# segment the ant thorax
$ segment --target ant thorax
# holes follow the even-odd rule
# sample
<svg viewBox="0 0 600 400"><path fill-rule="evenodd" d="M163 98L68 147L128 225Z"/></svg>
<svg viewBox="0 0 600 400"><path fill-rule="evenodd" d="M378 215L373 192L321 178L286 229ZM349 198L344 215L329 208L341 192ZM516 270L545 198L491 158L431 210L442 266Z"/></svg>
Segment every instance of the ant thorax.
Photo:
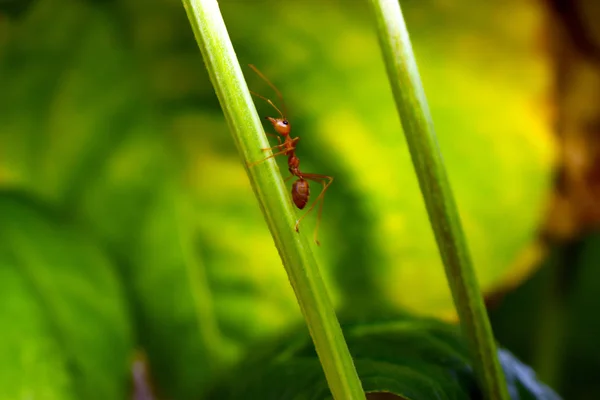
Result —
<svg viewBox="0 0 600 400"><path fill-rule="evenodd" d="M288 156L288 167L289 171L292 175L297 176L301 173L299 169L300 161L298 157L293 153Z"/></svg>

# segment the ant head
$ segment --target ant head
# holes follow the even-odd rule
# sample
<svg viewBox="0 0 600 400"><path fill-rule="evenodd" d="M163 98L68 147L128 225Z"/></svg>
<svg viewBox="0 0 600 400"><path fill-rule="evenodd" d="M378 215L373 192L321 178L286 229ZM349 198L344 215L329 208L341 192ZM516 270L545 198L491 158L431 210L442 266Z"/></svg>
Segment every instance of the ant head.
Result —
<svg viewBox="0 0 600 400"><path fill-rule="evenodd" d="M291 130L291 125L287 119L282 117L283 118L277 118L267 117L267 118L271 123L278 134L285 136L289 135Z"/></svg>

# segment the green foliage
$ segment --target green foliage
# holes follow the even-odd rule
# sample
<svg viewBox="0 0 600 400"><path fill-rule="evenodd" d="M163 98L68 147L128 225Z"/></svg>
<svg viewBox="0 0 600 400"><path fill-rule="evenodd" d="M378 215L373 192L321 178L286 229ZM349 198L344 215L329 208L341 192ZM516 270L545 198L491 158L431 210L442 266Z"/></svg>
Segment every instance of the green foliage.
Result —
<svg viewBox="0 0 600 400"><path fill-rule="evenodd" d="M491 311L491 317L498 339L512 350L520 359L537 368L538 375L565 398L582 399L594 399L600 391L600 384L594 375L600 366L600 345L597 340L600 330L600 321L596 318L591 317L600 304L597 295L600 289L600 270L597 266L600 259L600 236L595 232L577 243L571 243L557 250L545 264L542 269L516 290L506 295L499 307Z"/></svg>
<svg viewBox="0 0 600 400"><path fill-rule="evenodd" d="M82 237L77 230L68 228L44 209L28 201L26 197L3 192L0 197L0 269L2 276L2 297L0 313L3 322L2 351L0 378L3 398L39 397L46 399L86 398L93 399L120 398L127 385L130 353L132 346L130 321L121 287L107 256L92 242Z"/></svg>
<svg viewBox="0 0 600 400"><path fill-rule="evenodd" d="M0 2L0 13L4 13L13 16L18 16L25 12L34 0L4 0Z"/></svg>
<svg viewBox="0 0 600 400"><path fill-rule="evenodd" d="M432 399L464 399L483 398L477 386L466 345L455 327L435 321L406 316L398 318L348 325L344 329L345 335L366 392L388 392L409 400ZM273 399L322 399L329 398L327 386L314 350L306 333L302 330L288 335L281 341L260 352L254 352L238 368L225 378L223 383L212 390L210 399L233 399L250 398ZM537 380L534 373L504 350L500 350L500 358L507 378L511 399L559 399L552 391Z"/></svg>
<svg viewBox="0 0 600 400"><path fill-rule="evenodd" d="M215 376L240 358L256 340L272 336L301 319L299 309L233 143L179 1L156 0L136 1L37 0L19 19L3 20L0 54L0 186L26 190L58 216L54 219L25 199L4 204L15 216L2 212L0 230L17 227L18 249L12 244L4 250L21 256L1 261L0 311L7 338L0 342L1 387L18 394L31 390L47 398L85 398L90 384L105 398L117 398L134 343L146 349L159 392L172 399L198 398ZM286 96L295 135L301 135L298 152L306 171L327 173L337 178L326 197L320 249L314 250L336 304L350 315L369 315L373 309L409 308L425 314L451 316L453 308L384 71L371 23L360 2L341 3L224 1L220 4L239 60L259 66ZM406 16L443 152L482 286L486 289L502 279L535 232L548 183L551 153L544 125L533 107L545 87L544 60L529 51L540 13L522 2L465 2L461 7L437 9L433 2L406 2ZM273 96L249 70L247 77L253 91ZM85 238L99 248L86 257L79 243ZM299 234L311 236L314 215ZM26 275L20 263L35 266L35 275ZM274 112L259 104L260 116ZM131 339L128 324L134 324L136 341ZM79 293L83 301L64 302ZM68 250L54 254L53 244ZM497 12L511 19L490 18ZM23 374L9 369L20 364ZM95 307L108 307L99 316ZM118 287L125 288L125 303ZM79 317L84 324L70 325Z"/></svg>

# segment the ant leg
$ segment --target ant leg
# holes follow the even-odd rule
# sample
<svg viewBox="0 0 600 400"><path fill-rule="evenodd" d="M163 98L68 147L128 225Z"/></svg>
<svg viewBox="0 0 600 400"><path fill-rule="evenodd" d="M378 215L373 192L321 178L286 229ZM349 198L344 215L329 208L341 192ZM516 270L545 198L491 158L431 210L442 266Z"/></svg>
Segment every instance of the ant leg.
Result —
<svg viewBox="0 0 600 400"><path fill-rule="evenodd" d="M319 202L319 209L314 234L314 240L316 244L320 246L320 242L318 240L318 231L320 224L322 215L322 211L324 202L324 196L326 191L334 180L334 178L329 176L317 174L301 174L303 178L308 179L323 185L323 188L321 192L307 211L296 223L295 227L297 232L299 231L299 225L300 223L316 205Z"/></svg>
<svg viewBox="0 0 600 400"><path fill-rule="evenodd" d="M279 155L282 155L287 153L287 150L283 150L285 151L280 151L282 152L275 153L261 160L257 161L253 163L247 163L247 166L250 168L263 162L271 158L275 157Z"/></svg>
<svg viewBox="0 0 600 400"><path fill-rule="evenodd" d="M264 133L268 136L276 137L278 141L279 145L281 145L282 144L280 135L270 133L266 133L266 132Z"/></svg>
<svg viewBox="0 0 600 400"><path fill-rule="evenodd" d="M322 191L309 208L300 219L298 219L296 223L295 228L298 233L299 229L299 225L302 220L312 211L315 206L319 203L319 208L317 220L314 233L314 240L316 244L320 246L320 242L318 240L318 233L324 200L324 194L330 184L331 184L332 180L327 183L325 179L319 178L310 178L303 174L303 178L309 179L315 182L320 183L323 185Z"/></svg>
<svg viewBox="0 0 600 400"><path fill-rule="evenodd" d="M267 148L261 148L262 151L266 151L270 150L279 149L283 148L285 145L286 144L281 144L279 145Z"/></svg>
<svg viewBox="0 0 600 400"><path fill-rule="evenodd" d="M316 244L320 246L320 243L317 238L318 236L318 232L322 218L322 214L324 202L324 194L333 181L332 177L329 182L325 185L324 186L320 196L322 198L321 199L318 212L317 220L314 233L314 240Z"/></svg>
<svg viewBox="0 0 600 400"><path fill-rule="evenodd" d="M279 144L275 146L268 148L262 148L263 151L279 149L284 148L286 147L286 143L282 143L280 137L280 136L272 134L266 133L268 135L277 137ZM292 146L296 146L295 145L298 141L301 138L297 137L292 140Z"/></svg>
<svg viewBox="0 0 600 400"><path fill-rule="evenodd" d="M284 147L284 150L273 154L259 161L253 163L249 163L247 164L250 168L267 160L270 158L280 155L287 154L290 150L287 149L285 143L281 143L281 140L279 136L267 133L267 135L275 136L277 137L280 144L270 148L267 148L261 149L262 151L273 150L280 150ZM293 140L293 144L297 142L299 138L297 138Z"/></svg>
<svg viewBox="0 0 600 400"><path fill-rule="evenodd" d="M272 134L268 134L267 132L267 135L277 137L279 144L275 146L268 148L264 148L260 150L266 151L269 150L285 148L286 144L281 142L280 136ZM292 140L292 145L295 149L296 142L297 143L300 138L298 137L293 139Z"/></svg>

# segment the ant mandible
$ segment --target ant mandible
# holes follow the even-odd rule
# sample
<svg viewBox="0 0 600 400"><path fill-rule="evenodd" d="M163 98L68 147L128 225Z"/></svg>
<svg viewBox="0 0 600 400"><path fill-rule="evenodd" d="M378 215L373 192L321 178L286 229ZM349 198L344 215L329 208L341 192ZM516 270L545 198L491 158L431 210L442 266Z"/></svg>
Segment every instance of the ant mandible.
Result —
<svg viewBox="0 0 600 400"><path fill-rule="evenodd" d="M280 155L284 155L288 156L288 168L291 175L285 181L295 177L299 178L293 183L291 193L293 202L298 209L304 209L309 199L310 193L309 180L322 184L323 188L320 194L302 217L296 221L295 228L296 232L299 232L299 224L311 211L320 202L317 220L314 233L314 240L317 245L320 245L317 236L322 214L325 193L333 181L334 177L318 174L301 172L299 168L300 161L295 152L297 143L300 137L291 138L291 125L286 116L287 110L281 93L274 84L269 81L255 66L250 64L249 66L275 91L283 107L286 114L282 113L278 107L269 99L261 95L251 91L252 94L264 100L272 106L279 114L280 118L265 117L272 125L278 135L268 134L267 135L277 137L279 144L273 147L260 149L264 151L274 150L278 151L261 160L248 164L249 168L259 164L269 159ZM280 136L285 137L282 144Z"/></svg>

